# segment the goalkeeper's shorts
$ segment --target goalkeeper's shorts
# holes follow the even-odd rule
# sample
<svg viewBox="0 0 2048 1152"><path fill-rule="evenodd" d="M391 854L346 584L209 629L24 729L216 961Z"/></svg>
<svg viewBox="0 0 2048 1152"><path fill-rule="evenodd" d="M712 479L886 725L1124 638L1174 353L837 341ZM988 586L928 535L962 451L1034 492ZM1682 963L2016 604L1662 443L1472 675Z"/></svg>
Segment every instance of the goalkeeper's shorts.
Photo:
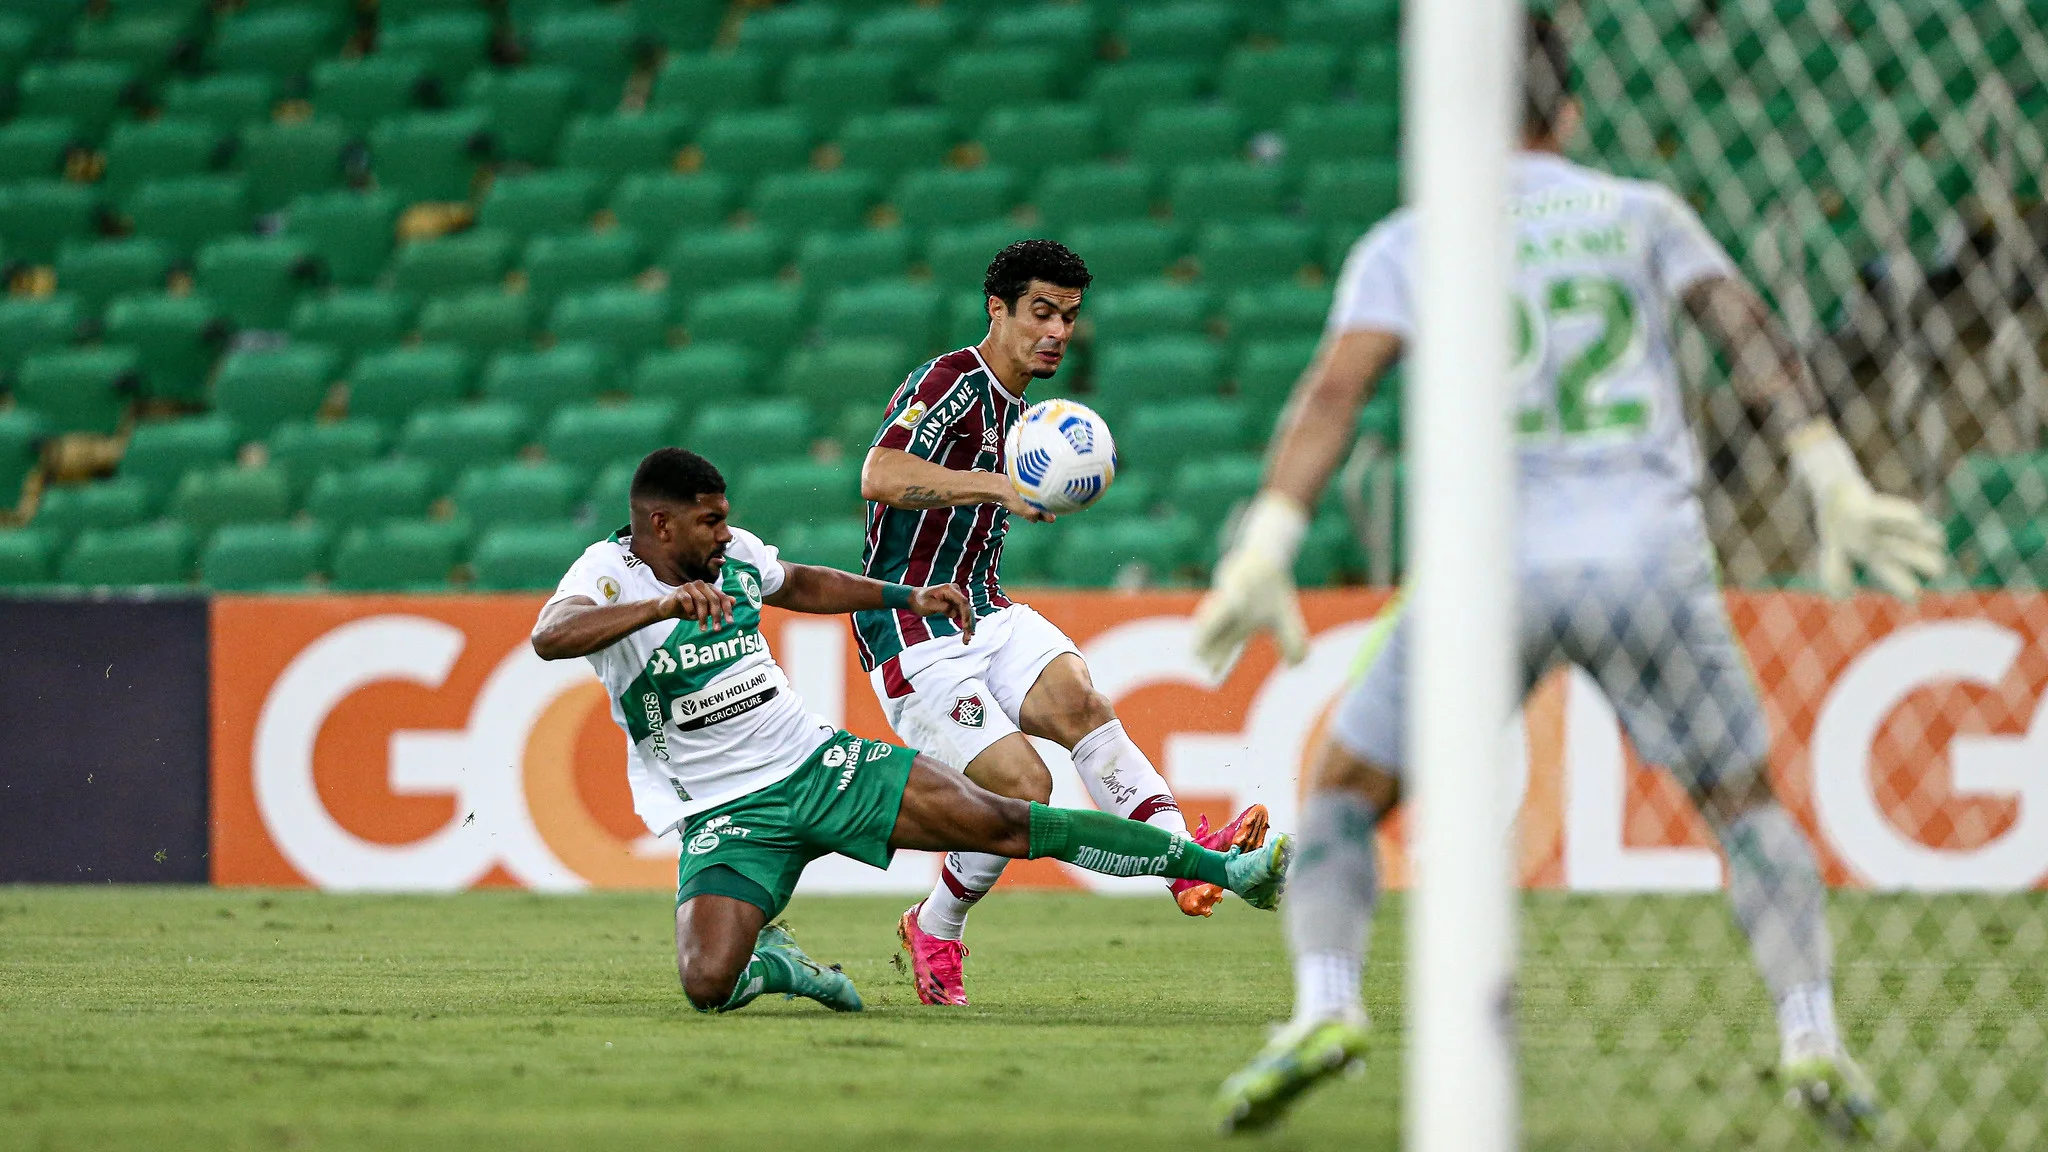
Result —
<svg viewBox="0 0 2048 1152"><path fill-rule="evenodd" d="M1642 759L1671 770L1694 793L1753 773L1768 756L1768 728L1753 673L1730 624L1705 541L1690 546L1654 550L1656 556L1595 564L1524 567L1519 580L1519 652L1524 693L1556 664L1578 665L1599 684ZM1387 628L1373 631L1378 650L1365 655L1363 671L1339 704L1331 732L1342 748L1396 773L1405 767L1405 689L1412 620L1404 613Z"/></svg>

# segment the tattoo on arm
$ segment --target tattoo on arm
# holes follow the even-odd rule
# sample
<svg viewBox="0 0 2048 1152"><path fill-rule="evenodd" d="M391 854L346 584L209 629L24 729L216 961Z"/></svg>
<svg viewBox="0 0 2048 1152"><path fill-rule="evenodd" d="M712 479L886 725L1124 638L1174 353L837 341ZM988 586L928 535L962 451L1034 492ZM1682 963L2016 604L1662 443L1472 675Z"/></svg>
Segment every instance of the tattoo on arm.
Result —
<svg viewBox="0 0 2048 1152"><path fill-rule="evenodd" d="M903 504L911 507L922 508L942 507L950 503L951 496L930 487L921 485L910 485L904 491L901 498Z"/></svg>

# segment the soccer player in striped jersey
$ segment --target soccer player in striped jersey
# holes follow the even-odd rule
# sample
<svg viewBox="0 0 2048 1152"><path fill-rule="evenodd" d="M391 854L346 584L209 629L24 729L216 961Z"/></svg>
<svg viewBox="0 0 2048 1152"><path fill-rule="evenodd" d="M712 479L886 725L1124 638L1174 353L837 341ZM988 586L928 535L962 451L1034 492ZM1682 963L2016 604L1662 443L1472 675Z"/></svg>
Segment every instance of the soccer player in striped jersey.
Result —
<svg viewBox="0 0 2048 1152"><path fill-rule="evenodd" d="M953 583L966 591L978 622L970 643L946 619L884 609L854 614L860 655L888 719L904 742L963 769L970 780L1001 795L1044 802L1051 796L1051 774L1025 736L1047 738L1072 751L1076 771L1100 809L1186 835L1187 827L1166 781L1126 734L1108 699L1095 689L1076 646L1053 623L1004 594L997 571L1011 514L1039 522L1053 518L1025 503L1005 476L1006 436L1025 409L1028 382L1056 374L1071 338L1090 275L1082 259L1057 242L1035 239L1014 243L997 254L983 281L990 329L982 342L922 364L896 390L862 471L862 494L869 503L864 573L891 583ZM903 915L899 928L923 1003L965 1005L962 938L968 910L996 883L1007 859L984 853L950 853L931 895ZM1255 804L1214 832L1204 823L1191 835L1206 847L1251 849L1263 844L1268 815ZM1176 881L1170 888L1183 913L1206 917L1223 894L1217 885Z"/></svg>

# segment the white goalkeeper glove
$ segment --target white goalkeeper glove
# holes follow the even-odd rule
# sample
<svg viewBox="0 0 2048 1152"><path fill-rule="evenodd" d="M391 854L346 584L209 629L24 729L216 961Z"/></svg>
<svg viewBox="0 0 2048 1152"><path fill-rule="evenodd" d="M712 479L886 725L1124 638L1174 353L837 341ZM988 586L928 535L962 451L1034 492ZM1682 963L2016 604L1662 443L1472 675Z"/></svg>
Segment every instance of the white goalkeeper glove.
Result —
<svg viewBox="0 0 2048 1152"><path fill-rule="evenodd" d="M1917 594L1923 582L1939 576L1945 569L1944 535L1940 527L1911 501L1875 492L1858 465L1852 452L1829 421L1817 418L1792 434L1788 443L1792 465L1814 500L1819 547L1819 578L1825 592L1839 598L1854 590L1854 565L1860 564L1886 591L1907 599Z"/></svg>
<svg viewBox="0 0 2048 1152"><path fill-rule="evenodd" d="M1308 655L1307 633L1290 573L1308 523L1305 511L1289 498L1270 491L1260 493L1246 513L1230 553L1217 565L1212 583L1195 614L1195 654L1214 678L1221 679L1231 669L1246 643L1261 630L1271 630L1287 663L1297 664Z"/></svg>

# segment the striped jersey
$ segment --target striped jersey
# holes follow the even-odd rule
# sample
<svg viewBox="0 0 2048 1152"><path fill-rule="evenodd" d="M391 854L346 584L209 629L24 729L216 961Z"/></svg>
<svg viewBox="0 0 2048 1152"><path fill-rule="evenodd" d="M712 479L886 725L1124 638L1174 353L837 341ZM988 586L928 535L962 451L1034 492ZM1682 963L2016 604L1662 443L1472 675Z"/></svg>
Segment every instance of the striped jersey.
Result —
<svg viewBox="0 0 2048 1152"><path fill-rule="evenodd" d="M915 369L895 392L873 446L901 450L955 471L1003 472L1007 434L1023 414L1025 401L1007 390L972 346L939 357ZM952 582L966 593L978 619L1011 605L999 586L998 567L1009 511L999 504L912 510L869 502L862 571L872 579L918 586ZM903 610L877 609L854 613L854 628L864 669L871 670L918 642L959 632L946 616L922 617Z"/></svg>

